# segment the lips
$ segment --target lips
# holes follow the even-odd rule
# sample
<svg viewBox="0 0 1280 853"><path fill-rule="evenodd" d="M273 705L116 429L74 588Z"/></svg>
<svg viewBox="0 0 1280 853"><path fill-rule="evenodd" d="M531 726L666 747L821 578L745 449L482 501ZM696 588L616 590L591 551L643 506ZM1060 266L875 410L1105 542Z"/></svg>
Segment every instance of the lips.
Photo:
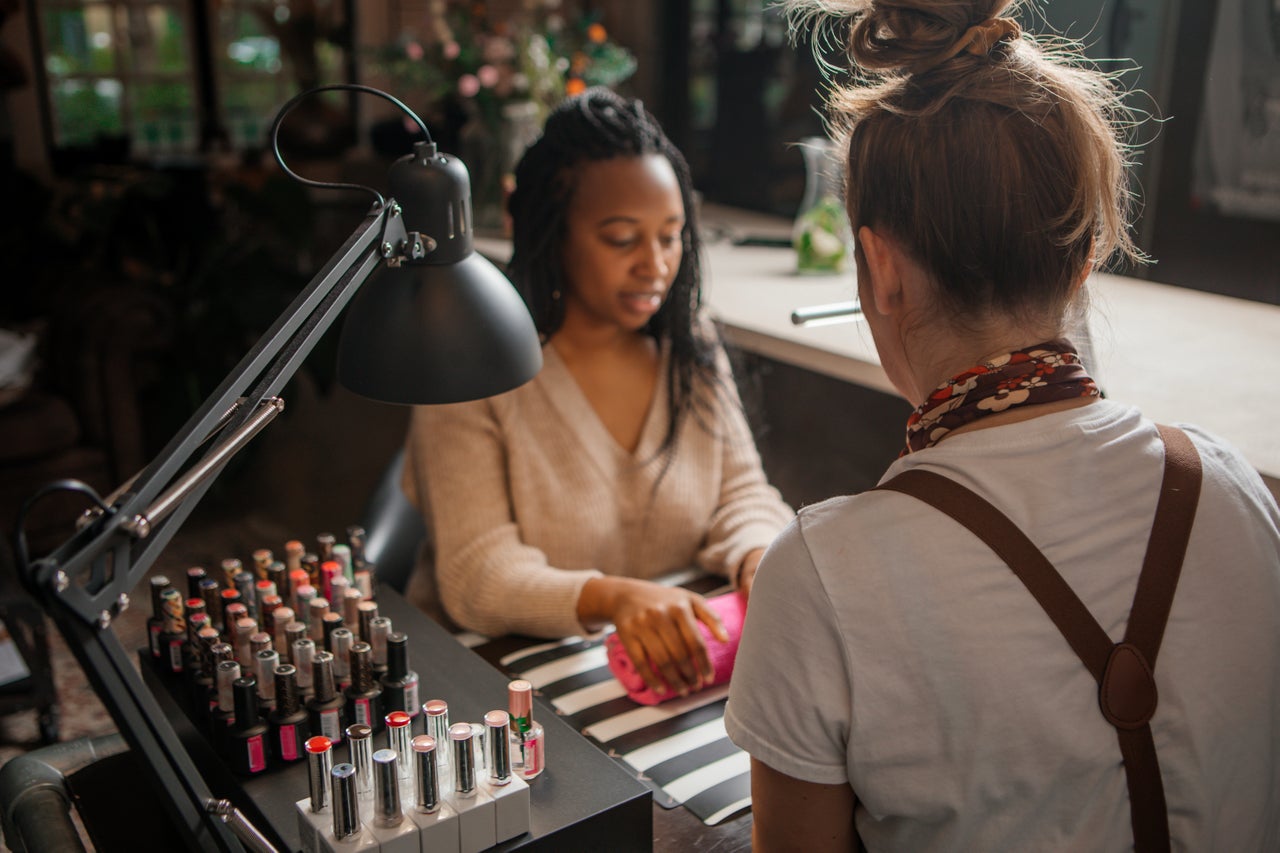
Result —
<svg viewBox="0 0 1280 853"><path fill-rule="evenodd" d="M641 293L621 293L621 301L632 311L643 313L654 313L661 307L663 296L662 292L643 292Z"/></svg>

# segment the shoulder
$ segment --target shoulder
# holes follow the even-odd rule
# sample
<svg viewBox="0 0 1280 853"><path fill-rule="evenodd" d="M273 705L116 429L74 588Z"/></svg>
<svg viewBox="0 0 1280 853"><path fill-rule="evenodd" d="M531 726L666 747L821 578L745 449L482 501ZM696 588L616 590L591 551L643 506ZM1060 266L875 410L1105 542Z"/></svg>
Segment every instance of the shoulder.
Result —
<svg viewBox="0 0 1280 853"><path fill-rule="evenodd" d="M1200 457L1205 482L1218 484L1224 489L1246 498L1259 511L1270 518L1273 525L1280 524L1280 511L1277 507L1276 500L1258 472L1239 449L1221 437L1194 425L1186 424L1175 424L1178 428L1183 430L1193 442Z"/></svg>

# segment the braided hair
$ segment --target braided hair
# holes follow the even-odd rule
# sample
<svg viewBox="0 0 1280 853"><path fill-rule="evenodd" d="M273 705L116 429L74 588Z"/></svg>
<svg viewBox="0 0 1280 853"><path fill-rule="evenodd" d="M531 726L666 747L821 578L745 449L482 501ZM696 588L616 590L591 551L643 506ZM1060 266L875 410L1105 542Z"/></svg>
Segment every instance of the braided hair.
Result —
<svg viewBox="0 0 1280 853"><path fill-rule="evenodd" d="M507 271L526 303L543 340L548 340L563 326L564 302L560 297L567 287L562 258L567 214L583 163L656 154L665 157L677 177L686 218L681 233L683 251L680 266L664 302L641 331L658 341L670 344L668 373L669 421L662 452L670 450L681 418L688 412L700 413L705 403L698 390L719 388L716 366L717 339L697 318L702 303L700 245L691 174L686 160L640 101L622 97L607 88L595 87L562 103L548 117L542 136L526 150L515 170L515 188L507 203L512 222L513 254Z"/></svg>

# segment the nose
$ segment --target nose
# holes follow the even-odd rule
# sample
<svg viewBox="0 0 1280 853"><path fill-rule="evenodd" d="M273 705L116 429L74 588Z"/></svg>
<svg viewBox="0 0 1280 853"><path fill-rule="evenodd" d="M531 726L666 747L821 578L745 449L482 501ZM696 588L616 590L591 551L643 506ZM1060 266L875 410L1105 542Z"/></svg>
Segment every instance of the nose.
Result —
<svg viewBox="0 0 1280 853"><path fill-rule="evenodd" d="M641 270L643 274L659 278L665 278L671 273L671 262L666 249L660 240L656 239L645 242L642 249Z"/></svg>

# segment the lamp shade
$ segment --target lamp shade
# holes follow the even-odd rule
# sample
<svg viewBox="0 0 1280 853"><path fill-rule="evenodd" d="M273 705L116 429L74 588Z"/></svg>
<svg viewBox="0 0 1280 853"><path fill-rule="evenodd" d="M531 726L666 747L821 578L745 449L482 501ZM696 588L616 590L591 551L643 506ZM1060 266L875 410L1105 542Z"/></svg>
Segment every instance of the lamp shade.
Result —
<svg viewBox="0 0 1280 853"><path fill-rule="evenodd" d="M487 260L474 253L453 265L407 265L383 269L366 284L348 307L339 345L338 380L352 392L381 401L405 404L427 404L457 402L490 396L523 384L536 374L543 363L537 333L524 303L508 280Z"/></svg>
<svg viewBox="0 0 1280 853"><path fill-rule="evenodd" d="M392 165L389 180L393 196L401 206L406 230L431 239L436 246L421 259L382 269L361 288L348 308L339 344L338 380L356 394L387 402L406 404L428 404L457 402L490 396L515 387L531 379L542 366L541 348L535 326L520 295L496 267L474 251L469 176L458 159L437 153L432 143L417 143L414 152Z"/></svg>

